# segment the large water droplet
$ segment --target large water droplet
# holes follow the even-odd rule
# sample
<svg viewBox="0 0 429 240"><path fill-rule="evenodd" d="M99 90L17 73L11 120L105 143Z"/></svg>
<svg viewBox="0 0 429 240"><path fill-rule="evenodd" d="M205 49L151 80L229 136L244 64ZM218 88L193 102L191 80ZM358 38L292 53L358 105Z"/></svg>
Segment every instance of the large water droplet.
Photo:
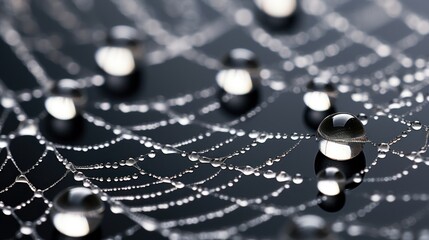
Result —
<svg viewBox="0 0 429 240"><path fill-rule="evenodd" d="M356 117L348 113L336 113L327 117L321 122L317 131L320 142L319 146L322 153L328 157L337 160L348 160L357 156L363 150L363 145L367 140L364 128L360 120Z"/></svg>
<svg viewBox="0 0 429 240"><path fill-rule="evenodd" d="M257 82L258 74L257 74L259 65L253 52L246 49L242 49L238 48L230 51L223 61L224 68L216 75L216 80L220 88L224 90L226 93L234 95L243 95L248 94L253 91Z"/></svg>
<svg viewBox="0 0 429 240"><path fill-rule="evenodd" d="M56 229L63 234L72 237L81 237L86 235L95 230L99 225L103 217L104 211L104 205L100 198L89 189L82 187L72 187L61 192L53 199L53 208L51 212L51 218Z"/></svg>
<svg viewBox="0 0 429 240"><path fill-rule="evenodd" d="M80 84L77 81L69 79L63 79L53 84L55 85L51 87L49 96L45 99L45 107L48 113L52 116L57 119L64 120L69 120L74 118L84 106L86 102L86 98L82 91Z"/></svg>

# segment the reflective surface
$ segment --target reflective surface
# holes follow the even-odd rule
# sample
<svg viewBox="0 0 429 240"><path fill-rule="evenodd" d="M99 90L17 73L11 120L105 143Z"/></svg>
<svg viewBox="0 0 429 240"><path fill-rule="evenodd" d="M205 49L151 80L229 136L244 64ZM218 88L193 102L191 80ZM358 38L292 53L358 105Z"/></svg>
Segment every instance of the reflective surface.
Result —
<svg viewBox="0 0 429 240"><path fill-rule="evenodd" d="M56 195L71 186L83 186L91 189L105 204L104 216L98 229L80 239L270 239L305 236L300 231L316 237L332 236L338 239L425 239L428 235L427 227L429 194L423 183L427 176L427 156L428 28L424 1L365 1L301 0L291 17L271 17L256 6L254 1L191 0L181 1L100 1L23 1L5 0L0 7L0 216L0 239L72 239L57 230L49 215ZM68 121L55 118L45 109L45 100L50 96L49 87L62 79L74 79L84 90L87 100L82 109L73 103L78 114ZM327 157L320 151L317 127L325 117L336 112L350 113L363 125L365 140L342 132L349 123L344 120L340 138L333 126L328 127L326 141L335 144L348 147L344 161ZM134 62L134 70L128 75L115 76L100 68L94 54L103 47L124 47ZM218 84L216 77L220 72L237 67L241 71L224 74L239 86L229 93ZM236 48L248 49L255 54L228 65L223 55ZM334 97L326 90L311 87L312 81L321 78L329 79L335 91ZM346 178L344 187L328 175L322 173L335 167ZM292 232L287 230L290 222L307 215L314 216L308 225L297 222ZM68 104L60 103L50 110L62 112ZM328 188L318 187L319 179L328 180ZM328 105L319 99L329 99L330 109L317 111ZM332 196L332 186L342 190ZM350 148L349 143L357 143L358 148ZM81 222L82 218L72 217L72 221ZM316 108L309 102L325 106Z"/></svg>

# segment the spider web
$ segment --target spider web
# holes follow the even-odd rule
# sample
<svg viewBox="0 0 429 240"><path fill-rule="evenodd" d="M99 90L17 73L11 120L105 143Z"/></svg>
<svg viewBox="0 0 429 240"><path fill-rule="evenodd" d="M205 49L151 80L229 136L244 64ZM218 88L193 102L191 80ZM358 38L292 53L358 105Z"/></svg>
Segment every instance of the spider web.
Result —
<svg viewBox="0 0 429 240"><path fill-rule="evenodd" d="M103 238L114 239L164 236L173 239L208 239L227 238L244 239L276 237L288 218L296 215L311 214L321 215L331 224L334 232L343 238L358 236L379 239L425 239L429 237L427 226L429 193L422 188L429 161L426 156L428 133L425 118L427 99L428 69L424 44L429 33L429 20L417 11L422 8L417 3L381 0L375 1L304 0L300 2L299 27L288 33L276 33L268 30L255 18L250 1L207 0L159 1L113 0L109 2L76 0L71 2L51 1L32 2L3 0L0 21L0 34L13 60L8 65L18 66L17 71L0 70L7 73L0 84L2 112L0 118L1 127L0 146L2 150L0 205L3 237L8 238L49 238L53 228L48 220L53 198L58 191L72 185L84 185L100 195L109 207L103 223ZM328 76L340 91L335 109L359 115L365 126L370 141L365 146L366 167L363 182L358 188L347 191L347 203L342 212L326 214L316 206L327 199L317 195L313 161L318 151L314 133L302 122L302 97L308 82L316 76ZM142 87L146 92L126 99L112 98L100 90L104 77L98 73L91 60L95 49L103 44L104 35L110 27L118 24L132 25L141 32L145 49L144 68L147 73ZM247 113L237 116L226 115L217 94L214 77L221 66L219 52L248 45L261 59L261 96L257 105ZM42 103L49 83L62 78L73 78L85 87L90 99L83 115L85 126L82 141L72 142L50 140L42 126L46 116ZM159 85L151 85L151 81L159 81Z"/></svg>

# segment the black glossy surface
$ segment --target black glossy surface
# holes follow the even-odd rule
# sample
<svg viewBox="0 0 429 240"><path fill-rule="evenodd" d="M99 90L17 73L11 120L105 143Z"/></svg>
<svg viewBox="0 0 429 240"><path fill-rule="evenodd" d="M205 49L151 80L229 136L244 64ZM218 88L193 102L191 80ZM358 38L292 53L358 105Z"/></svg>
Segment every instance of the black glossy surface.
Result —
<svg viewBox="0 0 429 240"><path fill-rule="evenodd" d="M115 125L125 126L159 121L168 117L155 111L144 113L122 113L118 111L102 111L94 107L95 102L121 103L126 102L141 102L170 99L208 87L217 87L215 82L216 70L208 69L182 57L177 57L159 64L145 66L144 62L139 63L140 74L116 94L117 83L124 83L117 79L112 80L112 85L88 88L88 107L84 110ZM352 161L340 162L333 160L323 160L317 143L314 138L303 142L278 163L265 169L277 171L286 171L292 175L299 172L306 180L263 204L285 207L296 206L317 198L317 173L326 166L337 166L349 178L366 166L370 166L377 157L378 148L370 143L365 144L364 152ZM410 170L410 174L396 181L386 182L363 182L358 187L350 185L345 193L306 210L302 214L316 214L330 223L344 219L370 203L369 197L374 193L393 194L399 199L404 194L428 194L424 183L428 178L428 170L422 163L417 170ZM254 117L240 123L238 127L250 132L254 130L292 134L296 132L315 134L318 123L324 118L309 112L302 100L303 93L295 93L291 91L281 95ZM423 229L427 229L427 201L398 201L391 203L383 202L374 211L347 223L362 225L374 230L395 225L402 233L409 231L417 238ZM233 48L247 48L255 52L261 67L268 67L279 71L283 81L288 86L294 86L298 77L303 75L311 79L304 69L283 70L280 59L274 52L259 45L249 35L245 27L236 26L214 41L197 49L216 59L220 59ZM375 24L371 15L365 18L364 11L373 9L377 16L383 16L381 8L371 1L349 1L334 9L367 32L378 37L389 45L396 45L399 40L413 32L399 18L388 18L384 25ZM31 5L46 33L60 36L64 43L61 49L88 69L99 74L94 60L94 53L100 43L78 43L70 34L44 13L50 3L33 1ZM60 153L77 165L84 165L117 161L146 154L152 150L136 142L126 140L103 149L85 152L62 149ZM15 92L37 88L38 84L5 42L0 40L0 77L6 87ZM40 122L43 135L57 143L77 146L98 144L116 138L114 134L87 122L79 123L77 128L72 128L70 138L61 137L61 133L50 135L43 126L48 119L42 118ZM195 216L222 208L232 203L210 196L206 196L191 203L164 210L144 213L159 220L166 220ZM94 3L95 11L83 15L84 26L108 32L110 27L121 24L134 25L130 20L118 13L118 8L110 2L98 0ZM289 138L283 141L268 140L248 153L235 157L231 163L238 165L258 165L290 149L296 142ZM248 198L270 193L285 184L252 175L242 177L234 187L225 189L222 193L230 196ZM208 231L237 225L265 213L248 205L226 215L200 224L185 226L181 230L192 232ZM157 150L157 156L139 163L143 169L161 176L171 176L195 164L178 155L165 155ZM183 126L177 124L138 133L162 143L173 144L203 133L208 130L197 125ZM23 136L15 138L10 144L12 153L18 166L25 170L35 164L43 152L43 148L34 137ZM47 188L64 174L64 166L58 162L53 153L49 153L45 160L26 177L38 188ZM407 128L382 115L378 121L372 120L364 127L368 139L376 143L389 142ZM413 162L388 152L387 158L380 160L364 178L381 178L394 176L406 169L410 169ZM124 232L136 223L125 216L113 214L106 209L106 215L99 230L88 239L98 239L111 237ZM244 237L272 239L282 234L290 218L275 215L271 220L243 233ZM273 31L256 21L273 36L282 37L300 33L321 22L319 18L305 14L300 9L290 28ZM255 105L255 98L251 98L250 104L244 104L244 110L234 104L231 112L226 106L208 115L199 117L199 120L210 123L226 123L239 118ZM319 68L328 68L351 61L371 52L367 47L354 43L339 54L319 63ZM372 115L373 111L365 108L362 103L353 101L350 92L338 94L335 109L323 114L329 114L333 111ZM169 31L178 34L191 30L175 28L181 17L169 17L165 12L164 1L145 1L154 15L162 21ZM17 184L11 190L0 195L0 200L7 204L15 206L33 197L33 191L25 184ZM327 33L318 40L293 48L304 54L323 49L344 35L330 28ZM425 131L416 131L393 146L396 150L406 152L419 151L425 144ZM79 78L89 74L72 75L39 53L34 53L52 79ZM195 193L186 188L161 197L124 202L128 205L148 205L173 201ZM344 77L352 79L369 78L375 83L382 80L371 78L377 70L396 60L387 58ZM0 239L13 239L20 226L14 217L0 214ZM22 220L31 221L40 216L47 207L39 198L17 213ZM181 148L186 151L203 150L230 137L224 133L215 133L212 138L202 140ZM386 94L380 94L365 86L361 88L371 93L372 101L383 107L400 94L403 86L393 89ZM245 136L208 154L217 157L226 156L253 141ZM189 105L173 108L179 113L195 113L204 106L219 101L219 96L215 95L207 99L199 99ZM83 172L92 177L115 177L136 173L135 169L119 168ZM218 170L202 164L193 174L184 176L181 181L191 183L208 177ZM427 37L423 36L423 40L404 52L414 58L428 58ZM42 98L20 103L30 117L35 117L44 112ZM7 164L0 174L1 189L13 183L18 172L11 164ZM52 200L56 194L66 188L77 184L71 174L44 194ZM57 233L49 220L37 229L43 239L68 239ZM426 18L427 2L414 0L401 2L406 8ZM204 186L210 187L225 184L240 173L222 170L219 175ZM207 18L195 25L204 25L215 19L226 18L202 3L201 13ZM136 185L154 182L151 178L143 177L128 183L96 182L100 187L107 188L114 186ZM162 239L161 234L140 229L131 236L124 235L124 239ZM0 134L8 134L18 127L18 122L12 114L4 122ZM346 229L338 235L340 239L384 239L389 237L377 235L350 236ZM132 190L132 194L147 194L168 189L170 185L158 184L142 190ZM422 110L406 118L428 124L426 106ZM258 104L272 95L272 90L266 87L260 87L257 100ZM406 74L414 74L415 68L401 68L391 74L402 78ZM143 43L147 52L160 47L149 38L144 38ZM424 213L411 227L402 224L408 219L414 217L416 213ZM1 15L22 19L6 9L1 8ZM2 163L7 154L4 148L0 153ZM394 111L399 114L405 114L408 108ZM427 93L427 85L422 85L423 92ZM30 44L33 38L29 35L27 40ZM326 0L329 5L338 2ZM353 126L359 125L354 119ZM338 166L343 163L349 166Z"/></svg>

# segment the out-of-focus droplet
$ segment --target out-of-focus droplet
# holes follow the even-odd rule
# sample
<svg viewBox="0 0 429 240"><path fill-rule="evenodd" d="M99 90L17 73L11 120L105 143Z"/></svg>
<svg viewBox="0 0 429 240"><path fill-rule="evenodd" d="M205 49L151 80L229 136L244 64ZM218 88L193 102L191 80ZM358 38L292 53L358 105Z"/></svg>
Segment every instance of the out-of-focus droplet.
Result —
<svg viewBox="0 0 429 240"><path fill-rule="evenodd" d="M325 78L316 78L308 83L307 87L307 91L304 95L303 99L305 104L310 108L315 111L326 111L332 107L336 94L335 88L329 80Z"/></svg>
<svg viewBox="0 0 429 240"><path fill-rule="evenodd" d="M77 81L69 79L62 79L61 81L55 82L51 88L45 101L45 108L48 113L55 118L61 120L69 120L75 118L83 108L86 102L86 98L80 85Z"/></svg>
<svg viewBox="0 0 429 240"><path fill-rule="evenodd" d="M104 205L100 198L89 189L82 187L73 187L60 192L54 199L53 204L53 208L51 212L51 218L56 229L63 234L72 237L82 237L92 232L99 226L104 214Z"/></svg>
<svg viewBox="0 0 429 240"><path fill-rule="evenodd" d="M246 49L237 48L230 51L223 61L224 68L219 71L216 77L216 81L220 88L224 90L226 93L234 95L244 95L248 94L253 91L258 83L258 69L259 65L253 52Z"/></svg>

